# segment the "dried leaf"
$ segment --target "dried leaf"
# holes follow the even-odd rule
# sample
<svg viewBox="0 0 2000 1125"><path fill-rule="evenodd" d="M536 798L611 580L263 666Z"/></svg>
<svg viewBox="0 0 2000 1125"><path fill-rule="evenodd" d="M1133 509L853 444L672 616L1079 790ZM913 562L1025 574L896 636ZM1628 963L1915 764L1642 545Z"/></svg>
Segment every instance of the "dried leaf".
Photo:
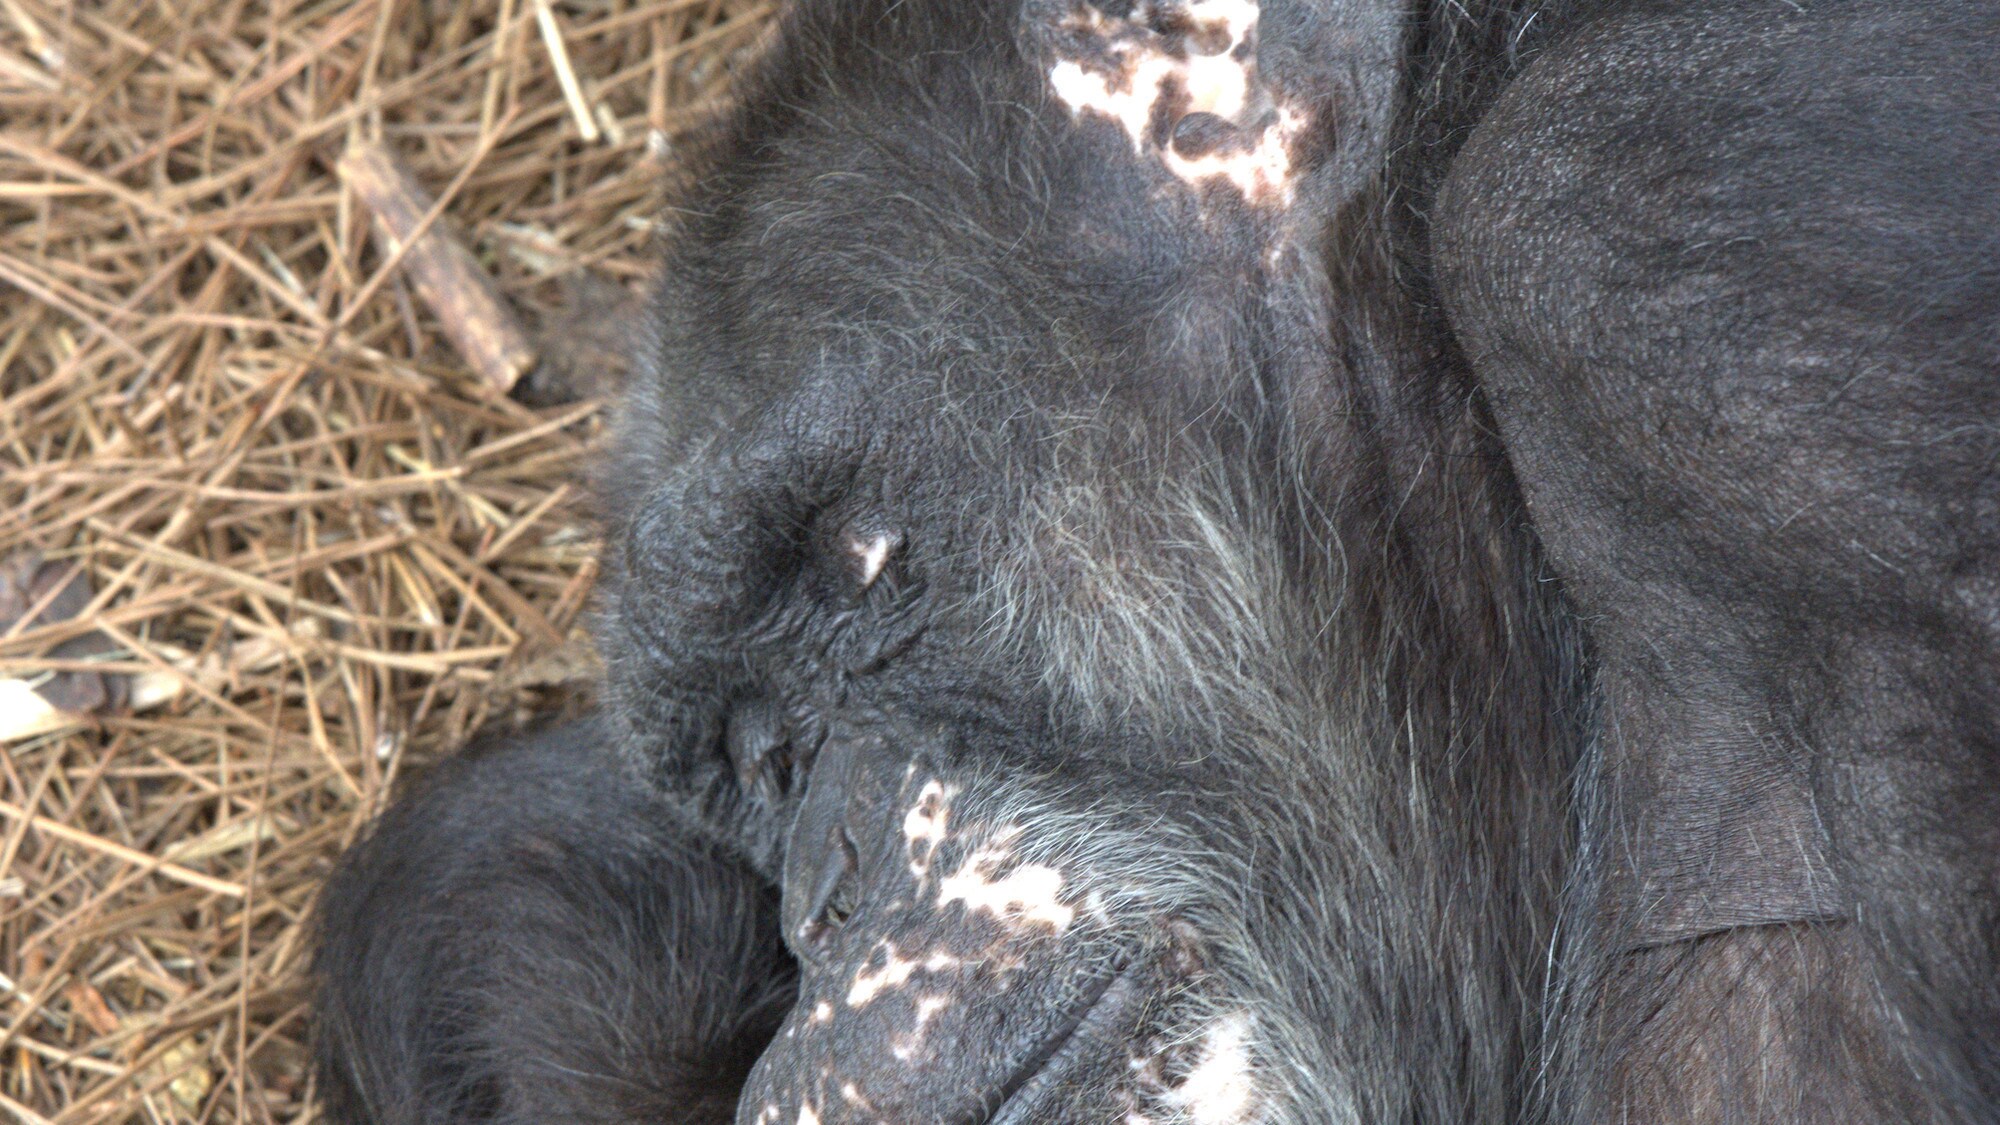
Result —
<svg viewBox="0 0 2000 1125"><path fill-rule="evenodd" d="M99 1035L108 1035L120 1029L121 1021L111 1010L100 992L88 982L78 981L63 989L63 996L77 1017Z"/></svg>

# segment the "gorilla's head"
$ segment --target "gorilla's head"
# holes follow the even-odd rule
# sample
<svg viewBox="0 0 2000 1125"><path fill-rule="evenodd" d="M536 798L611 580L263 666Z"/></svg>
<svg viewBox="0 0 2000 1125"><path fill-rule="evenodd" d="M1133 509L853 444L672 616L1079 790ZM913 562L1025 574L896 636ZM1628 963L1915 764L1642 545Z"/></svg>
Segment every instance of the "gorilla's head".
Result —
<svg viewBox="0 0 2000 1125"><path fill-rule="evenodd" d="M1285 38L1351 52L1340 67L1258 57L1256 4L1241 0L1121 8L1016 3L839 4L798 16L685 197L658 308L651 371L631 397L608 489L626 519L613 540L607 652L617 707L649 772L699 821L782 887L784 938L802 965L801 997L745 1090L739 1122L1274 1122L1451 1117L1517 1086L1546 908L1543 880L1497 873L1557 869L1526 832L1565 748L1541 723L1563 686L1541 672L1547 639L1490 450L1462 396L1409 393L1414 367L1451 361L1402 346L1419 303L1378 282L1371 305L1343 304L1344 277L1388 269L1365 216L1395 99L1356 46L1395 32L1390 17L1349 14ZM1479 900L1500 886L1529 888L1522 903Z"/></svg>

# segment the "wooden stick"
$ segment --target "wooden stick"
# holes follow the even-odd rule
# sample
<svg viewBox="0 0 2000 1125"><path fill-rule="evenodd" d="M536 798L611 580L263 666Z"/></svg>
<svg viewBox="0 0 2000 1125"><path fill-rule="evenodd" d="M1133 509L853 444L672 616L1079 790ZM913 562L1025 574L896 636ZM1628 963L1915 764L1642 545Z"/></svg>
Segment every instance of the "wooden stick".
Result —
<svg viewBox="0 0 2000 1125"><path fill-rule="evenodd" d="M598 143L601 134L591 109L586 100L570 60L562 33L548 0L533 0L534 13L560 87L582 139L587 143Z"/></svg>
<svg viewBox="0 0 2000 1125"><path fill-rule="evenodd" d="M363 142L350 147L337 164L340 175L370 210L379 244L387 255L401 254L400 265L456 350L493 390L504 395L535 363L537 356L526 332L489 277L459 241L439 223L418 230L433 202L403 165L380 145ZM404 250L404 242L414 236L415 240Z"/></svg>

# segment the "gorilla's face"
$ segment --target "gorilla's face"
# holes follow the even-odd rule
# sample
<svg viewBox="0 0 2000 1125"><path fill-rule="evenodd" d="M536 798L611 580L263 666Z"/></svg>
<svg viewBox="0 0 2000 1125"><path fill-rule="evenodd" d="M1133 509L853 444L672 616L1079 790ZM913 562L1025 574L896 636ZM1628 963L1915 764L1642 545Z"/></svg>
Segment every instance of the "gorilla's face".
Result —
<svg viewBox="0 0 2000 1125"><path fill-rule="evenodd" d="M982 1120L1004 1101L1010 1120L1121 1121L1178 1106L1190 1121L1248 1121L1262 1101L1252 1057L1259 1030L1283 1019L1253 985L1268 975L1247 925L1289 857L1308 850L1300 824L1274 820L1312 775L1271 741L1295 701L1272 698L1289 670L1269 617L1315 620L1310 605L1284 601L1284 568L1254 494L1232 493L1223 449L1201 442L1153 443L1155 403L1106 400L1090 411L1047 409L1021 380L1004 389L963 384L985 359L938 355L930 373L918 361L812 377L806 389L775 395L697 445L626 539L618 618L629 630L612 666L645 731L660 774L781 883L785 938L803 966L802 998L745 1093L745 1120ZM824 418L866 418L832 430Z"/></svg>
<svg viewBox="0 0 2000 1125"><path fill-rule="evenodd" d="M1321 486L1362 462L1323 421L1332 359L1321 274L1300 264L1288 210L1307 192L1304 115L1249 85L1207 109L1176 94L1135 135L1115 68L1186 63L1189 41L1244 72L1250 5L1228 4L1229 19L1145 27L1071 21L1038 58L1007 34L898 9L881 20L924 47L874 45L851 27L824 36L849 53L821 58L796 44L689 206L658 312L657 397L636 400L611 488L635 516L614 553L611 680L654 775L782 886L785 937L804 970L799 1002L752 1077L738 1119L746 1125L849 1121L1220 1123L1324 1120L1354 1069L1380 1063L1341 1035L1343 1022L1409 1020L1391 1008L1466 1003L1435 967L1393 980L1382 965L1469 941L1428 901L1393 919L1353 909L1438 859L1395 838L1446 840L1406 746L1426 724L1387 676L1425 676L1389 590L1356 591L1348 571L1394 565L1380 542L1349 559L1340 523L1369 504ZM1244 144L1164 153L1179 134L1234 129ZM1478 1069L1483 1044L1442 1065Z"/></svg>
<svg viewBox="0 0 2000 1125"><path fill-rule="evenodd" d="M1325 703L1298 667L1328 617L1294 592L1271 495L1251 484L1256 407L1213 389L1150 386L1175 357L1113 350L1117 365L1148 363L1138 384L1050 330L1098 311L1046 306L1020 266L988 279L1004 301L920 288L925 278L875 276L916 306L908 321L801 351L766 350L752 359L798 373L757 387L722 425L694 434L624 538L611 669L657 775L782 886L784 937L803 967L800 1001L750 1081L743 1121L986 1121L1276 1121L1262 1036L1299 1021L1254 931L1315 878L1296 866L1337 823L1283 811L1322 806L1326 764L1298 752ZM800 292L747 292L756 321L810 314L756 306L870 282L799 276ZM779 227L750 239L760 253L805 253ZM1011 338L1004 351L960 344ZM1298 925L1271 924L1295 944Z"/></svg>
<svg viewBox="0 0 2000 1125"><path fill-rule="evenodd" d="M784 938L802 965L801 998L746 1089L743 1121L985 1120L1004 1104L1004 1121L1273 1121L1259 1037L1298 1021L1270 958L1299 956L1297 924L1271 923L1288 948L1262 949L1256 919L1305 909L1291 900L1315 877L1296 865L1340 825L1293 814L1334 783L1282 728L1314 725L1315 698L1282 698L1292 643L1267 615L1308 627L1326 616L1285 593L1284 563L1246 495L1229 493L1222 449L1194 445L1169 452L1114 429L1151 427L1144 410L1054 414L1020 398L983 434L942 379L857 380L880 423L839 436L796 432L797 400L780 396L694 452L626 542L619 618L632 628L612 665L642 729L673 734L644 744L665 782L781 883ZM1036 463L1063 459L1059 486Z"/></svg>

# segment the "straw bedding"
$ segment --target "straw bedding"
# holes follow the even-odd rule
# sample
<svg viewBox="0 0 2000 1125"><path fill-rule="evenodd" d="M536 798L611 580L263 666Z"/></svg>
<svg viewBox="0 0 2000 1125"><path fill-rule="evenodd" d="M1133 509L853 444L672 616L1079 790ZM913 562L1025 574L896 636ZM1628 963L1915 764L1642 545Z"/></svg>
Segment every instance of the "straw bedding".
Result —
<svg viewBox="0 0 2000 1125"><path fill-rule="evenodd" d="M307 1121L313 1114L303 1052L305 924L319 880L397 783L484 726L577 705L593 664L585 627L595 563L585 484L618 341L603 334L642 283L674 154L701 133L731 69L756 49L769 25L769 0L306 0L0 0L0 730L0 1117L36 1121ZM391 243L370 237L371 208L342 171L342 153L370 145L399 159L438 205L420 207L428 228L460 243L516 316L536 352L535 406L499 394Z"/></svg>

